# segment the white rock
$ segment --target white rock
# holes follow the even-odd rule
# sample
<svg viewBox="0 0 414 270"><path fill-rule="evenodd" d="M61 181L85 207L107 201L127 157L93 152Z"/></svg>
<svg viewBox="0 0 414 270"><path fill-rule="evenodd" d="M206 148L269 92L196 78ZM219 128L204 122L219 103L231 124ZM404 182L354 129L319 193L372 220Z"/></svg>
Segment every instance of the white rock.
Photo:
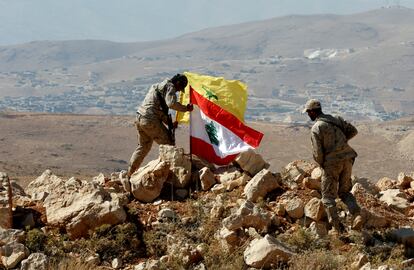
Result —
<svg viewBox="0 0 414 270"><path fill-rule="evenodd" d="M296 197L289 200L284 203L285 209L288 215L292 218L297 219L301 218L304 214L304 205L303 201L299 198Z"/></svg>
<svg viewBox="0 0 414 270"><path fill-rule="evenodd" d="M169 145L159 145L159 160L166 162L170 165L170 169L172 173L166 182L172 183L174 187L181 188L187 187L191 180L191 162L188 156L184 155L184 149Z"/></svg>
<svg viewBox="0 0 414 270"><path fill-rule="evenodd" d="M244 252L244 257L245 263L249 266L262 269L267 269L272 267L276 267L278 263L283 262L287 262L294 254L285 246L279 241L270 235L266 235L263 239L256 239L252 240L248 247Z"/></svg>
<svg viewBox="0 0 414 270"><path fill-rule="evenodd" d="M48 259L46 255L42 253L31 253L29 257L21 262L21 266L20 270L47 270L48 268Z"/></svg>
<svg viewBox="0 0 414 270"><path fill-rule="evenodd" d="M205 191L210 189L216 182L215 177L213 173L208 167L204 167L199 171L201 184L201 188Z"/></svg>
<svg viewBox="0 0 414 270"><path fill-rule="evenodd" d="M5 245L1 248L2 250L1 255L2 253L1 260L3 265L7 268L14 268L18 264L24 259L28 257L30 253L28 249L22 244L16 242L12 242Z"/></svg>
<svg viewBox="0 0 414 270"><path fill-rule="evenodd" d="M142 167L136 172L132 175L130 180L132 193L134 197L143 202L151 202L155 200L160 194L165 182L167 179L170 172L170 165L163 161L158 160L154 160L149 162L146 166Z"/></svg>
<svg viewBox="0 0 414 270"><path fill-rule="evenodd" d="M322 201L316 198L312 198L305 206L304 210L305 216L311 218L312 220L317 221L321 220L324 215L324 207Z"/></svg>
<svg viewBox="0 0 414 270"><path fill-rule="evenodd" d="M267 169L263 169L263 170L256 174L247 184L244 189L244 194L249 201L256 202L260 198L264 198L268 192L272 191L279 187L279 178L274 175Z"/></svg>
<svg viewBox="0 0 414 270"><path fill-rule="evenodd" d="M250 149L249 150L241 153L236 157L235 162L240 166L242 170L247 172L252 176L256 175L261 170L269 168L269 164L266 162L264 160L260 155L254 152L254 150Z"/></svg>
<svg viewBox="0 0 414 270"><path fill-rule="evenodd" d="M250 201L245 201L236 212L231 215L223 220L223 224L227 229L232 230L236 230L240 228L245 228L252 227L258 230L262 231L266 231L270 225L271 221L270 214L261 209L257 207Z"/></svg>

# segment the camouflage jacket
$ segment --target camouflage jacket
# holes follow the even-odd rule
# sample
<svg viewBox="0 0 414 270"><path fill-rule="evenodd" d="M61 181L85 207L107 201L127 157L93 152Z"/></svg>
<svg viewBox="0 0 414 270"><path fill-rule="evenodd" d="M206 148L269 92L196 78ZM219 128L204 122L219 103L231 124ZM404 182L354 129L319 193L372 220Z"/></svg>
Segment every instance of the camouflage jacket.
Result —
<svg viewBox="0 0 414 270"><path fill-rule="evenodd" d="M164 98L166 105L171 109L182 112L186 111L186 107L177 101L176 89L169 79L167 79L162 82L155 84L150 87L149 91L146 96L142 103L138 108L137 113L143 117L149 119L156 119L166 123L167 119L167 115L163 112L159 95L157 95L157 91L159 92L161 97Z"/></svg>
<svg viewBox="0 0 414 270"><path fill-rule="evenodd" d="M355 136L358 132L354 126L340 117L335 117L326 114L322 114L317 117L316 121L311 130L311 139L314 159L319 165L323 167L324 163L334 161L357 157L357 153L348 144L348 140Z"/></svg>

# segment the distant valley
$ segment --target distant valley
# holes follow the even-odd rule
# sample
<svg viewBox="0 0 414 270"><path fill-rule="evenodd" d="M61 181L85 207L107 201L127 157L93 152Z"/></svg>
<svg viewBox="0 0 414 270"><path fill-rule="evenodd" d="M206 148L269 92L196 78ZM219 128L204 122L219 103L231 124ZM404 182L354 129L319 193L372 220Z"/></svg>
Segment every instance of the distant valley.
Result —
<svg viewBox="0 0 414 270"><path fill-rule="evenodd" d="M381 9L359 14L342 16L336 15L289 16L267 20L208 29L167 40L138 43L119 43L89 40L75 41L41 41L18 45L0 47L0 110L63 113L132 115L145 94L149 85L180 72L187 71L240 80L248 84L249 90L249 100L246 120L253 121L303 123L308 119L300 113L300 108L307 99L312 97L321 99L326 111L340 114L357 121L376 120L390 120L414 114L414 10L401 7Z"/></svg>

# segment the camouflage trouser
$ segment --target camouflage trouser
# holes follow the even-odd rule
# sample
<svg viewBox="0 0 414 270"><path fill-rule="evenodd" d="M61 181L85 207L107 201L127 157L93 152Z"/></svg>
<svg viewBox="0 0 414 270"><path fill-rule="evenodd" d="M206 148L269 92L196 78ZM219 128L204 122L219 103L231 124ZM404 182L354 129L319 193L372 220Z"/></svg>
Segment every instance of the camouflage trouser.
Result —
<svg viewBox="0 0 414 270"><path fill-rule="evenodd" d="M139 167L148 153L151 149L153 141L160 145L161 144L172 144L170 137L168 135L168 130L161 121L153 119L148 119L137 115L137 119L136 124L138 136L138 145L132 155L130 159L128 171L128 175L132 175Z"/></svg>
<svg viewBox="0 0 414 270"><path fill-rule="evenodd" d="M354 159L346 159L344 160L326 162L323 167L323 171L321 183L322 201L325 207L328 217L330 223L339 224L338 214L337 212L335 199L339 196L343 202L347 205L349 212L354 216L359 214L360 208L355 198L350 191L352 187L351 176Z"/></svg>

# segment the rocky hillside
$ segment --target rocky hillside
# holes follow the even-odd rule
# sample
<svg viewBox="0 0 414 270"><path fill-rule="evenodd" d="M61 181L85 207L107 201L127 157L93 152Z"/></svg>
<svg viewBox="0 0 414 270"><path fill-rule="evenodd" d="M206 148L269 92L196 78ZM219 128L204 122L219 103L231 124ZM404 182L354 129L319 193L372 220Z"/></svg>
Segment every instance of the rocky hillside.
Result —
<svg viewBox="0 0 414 270"><path fill-rule="evenodd" d="M320 194L321 171L315 164L299 159L288 164L279 172L269 171L269 164L257 153L250 151L240 154L232 165L218 169L198 158L185 155L183 149L170 146L161 146L158 159L153 160L133 174L130 181L122 177L123 173L101 174L91 179L60 178L48 170L34 180L24 189L9 179L6 173L1 173L0 192L0 254L1 260L0 269L237 269L411 269L414 264L414 232L413 228L414 208L414 173L400 173L395 179L383 178L375 184L354 176L352 192L363 210L364 228L360 230L351 230L352 219L344 205L339 200L340 217L346 231L340 237L330 234ZM10 216L7 194L11 187L13 194L13 210Z"/></svg>

